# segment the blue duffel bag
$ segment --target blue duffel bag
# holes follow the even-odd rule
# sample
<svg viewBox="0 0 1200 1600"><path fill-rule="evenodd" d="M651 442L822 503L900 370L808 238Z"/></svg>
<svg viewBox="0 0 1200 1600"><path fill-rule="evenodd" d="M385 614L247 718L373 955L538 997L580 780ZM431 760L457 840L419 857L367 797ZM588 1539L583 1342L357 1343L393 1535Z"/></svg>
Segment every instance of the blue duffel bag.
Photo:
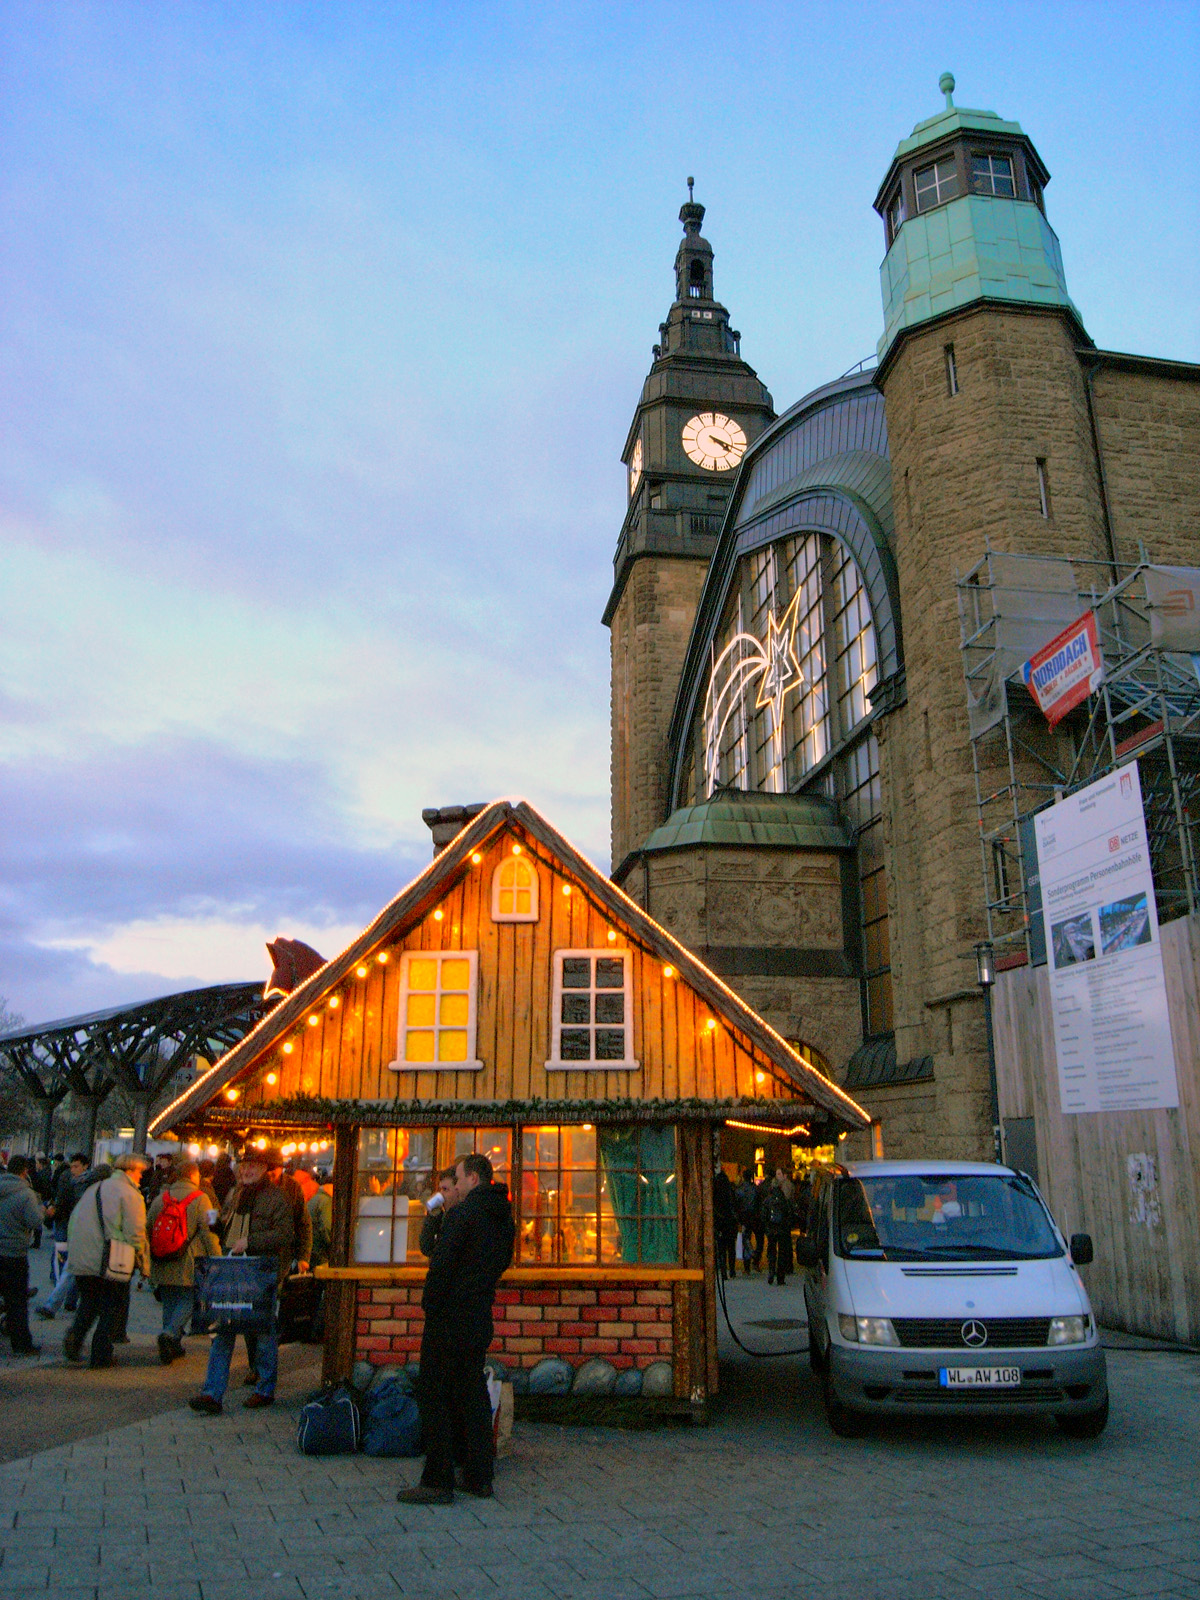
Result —
<svg viewBox="0 0 1200 1600"><path fill-rule="evenodd" d="M297 1441L300 1452L313 1457L355 1453L359 1448L361 1435L361 1399L348 1385L343 1384L316 1396L303 1407L299 1419Z"/></svg>
<svg viewBox="0 0 1200 1600"><path fill-rule="evenodd" d="M412 1393L411 1381L403 1374L378 1380L367 1393L362 1434L362 1448L365 1454L380 1457L411 1457L421 1454L421 1423L417 1402Z"/></svg>

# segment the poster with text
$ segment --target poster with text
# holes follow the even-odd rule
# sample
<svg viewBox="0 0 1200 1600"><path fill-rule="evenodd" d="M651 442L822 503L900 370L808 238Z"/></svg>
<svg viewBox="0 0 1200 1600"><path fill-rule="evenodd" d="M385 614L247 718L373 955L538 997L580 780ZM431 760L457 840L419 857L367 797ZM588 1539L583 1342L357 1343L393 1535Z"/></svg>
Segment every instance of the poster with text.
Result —
<svg viewBox="0 0 1200 1600"><path fill-rule="evenodd" d="M1136 762L1109 774L1035 817L1057 1059L1063 1112L1074 1113L1177 1107L1178 1088L1139 775Z"/></svg>

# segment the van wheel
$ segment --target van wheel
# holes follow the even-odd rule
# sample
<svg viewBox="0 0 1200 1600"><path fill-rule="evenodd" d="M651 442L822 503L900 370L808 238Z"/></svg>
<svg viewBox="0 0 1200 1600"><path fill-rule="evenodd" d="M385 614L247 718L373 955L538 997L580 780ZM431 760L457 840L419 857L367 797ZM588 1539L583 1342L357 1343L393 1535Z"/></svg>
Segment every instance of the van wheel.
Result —
<svg viewBox="0 0 1200 1600"><path fill-rule="evenodd" d="M1093 1439L1099 1437L1106 1427L1109 1417L1109 1400L1107 1395L1102 1405L1093 1411L1055 1416L1055 1420L1058 1427L1067 1437L1079 1439Z"/></svg>
<svg viewBox="0 0 1200 1600"><path fill-rule="evenodd" d="M816 1331L810 1323L808 1337L808 1358L810 1367L813 1373L819 1377L823 1373L824 1362Z"/></svg>
<svg viewBox="0 0 1200 1600"><path fill-rule="evenodd" d="M826 1417L831 1430L841 1438L860 1438L866 1430L866 1419L849 1409L837 1398L832 1381L831 1362L825 1361L822 1365L822 1396Z"/></svg>

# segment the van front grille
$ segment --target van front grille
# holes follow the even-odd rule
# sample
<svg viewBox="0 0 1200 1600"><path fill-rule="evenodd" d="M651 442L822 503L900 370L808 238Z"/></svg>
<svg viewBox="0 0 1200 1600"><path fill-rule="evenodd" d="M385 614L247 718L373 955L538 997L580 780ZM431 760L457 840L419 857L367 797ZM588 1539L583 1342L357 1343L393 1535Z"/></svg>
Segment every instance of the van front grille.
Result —
<svg viewBox="0 0 1200 1600"><path fill-rule="evenodd" d="M893 1318L892 1322L901 1345L908 1348L970 1350L1035 1348L1047 1346L1050 1318L973 1318L959 1319ZM981 1328L986 1332L986 1338L981 1344L976 1336L968 1338L963 1335Z"/></svg>

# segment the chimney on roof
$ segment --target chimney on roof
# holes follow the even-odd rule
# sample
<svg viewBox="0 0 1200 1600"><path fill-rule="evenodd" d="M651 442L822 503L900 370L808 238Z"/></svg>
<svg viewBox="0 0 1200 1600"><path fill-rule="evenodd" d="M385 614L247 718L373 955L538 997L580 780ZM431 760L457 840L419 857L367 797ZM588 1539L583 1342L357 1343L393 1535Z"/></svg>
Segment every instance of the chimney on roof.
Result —
<svg viewBox="0 0 1200 1600"><path fill-rule="evenodd" d="M485 808L484 802L465 805L454 805L437 808L425 808L422 812L422 819L431 830L435 857L458 835L467 824Z"/></svg>

